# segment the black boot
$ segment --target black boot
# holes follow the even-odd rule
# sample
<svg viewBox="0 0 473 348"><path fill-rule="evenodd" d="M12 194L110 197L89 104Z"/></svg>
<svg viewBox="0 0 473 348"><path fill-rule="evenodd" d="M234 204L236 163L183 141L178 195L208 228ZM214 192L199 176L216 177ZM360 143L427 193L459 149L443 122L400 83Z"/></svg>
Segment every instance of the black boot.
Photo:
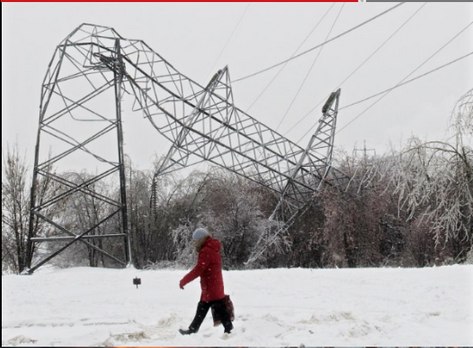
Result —
<svg viewBox="0 0 473 348"><path fill-rule="evenodd" d="M179 332L183 335L189 335L195 333L196 333L196 331L192 329L182 330L184 329L179 329Z"/></svg>
<svg viewBox="0 0 473 348"><path fill-rule="evenodd" d="M226 321L228 322L223 322L224 328L224 333L229 333L227 334L231 333L231 330L233 330L233 323L232 325L231 321Z"/></svg>

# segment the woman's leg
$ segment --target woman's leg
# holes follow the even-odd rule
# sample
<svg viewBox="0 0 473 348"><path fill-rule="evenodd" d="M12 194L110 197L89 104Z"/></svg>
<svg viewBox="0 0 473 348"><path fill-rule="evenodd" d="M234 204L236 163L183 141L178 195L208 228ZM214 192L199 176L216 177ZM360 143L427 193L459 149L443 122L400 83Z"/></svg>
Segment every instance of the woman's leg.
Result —
<svg viewBox="0 0 473 348"><path fill-rule="evenodd" d="M184 334L191 333L197 333L202 323L205 318L210 307L210 303L201 301L199 301L194 319L193 320L189 327L189 331Z"/></svg>

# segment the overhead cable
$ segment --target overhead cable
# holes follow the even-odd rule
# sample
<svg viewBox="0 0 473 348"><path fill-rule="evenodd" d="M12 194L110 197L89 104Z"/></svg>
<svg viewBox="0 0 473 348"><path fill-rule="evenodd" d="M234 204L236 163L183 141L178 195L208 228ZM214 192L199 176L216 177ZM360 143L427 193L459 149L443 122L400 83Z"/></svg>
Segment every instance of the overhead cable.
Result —
<svg viewBox="0 0 473 348"><path fill-rule="evenodd" d="M402 2L382 12L359 24L337 35L330 39L329 39L322 43L304 51L294 56L268 67L251 74L241 77L232 81L233 83L241 81L260 74L273 69L279 66L313 51L318 48L323 46L363 26L371 22L393 10L405 4L405 2Z"/></svg>
<svg viewBox="0 0 473 348"><path fill-rule="evenodd" d="M294 57L297 53L301 47L302 47L312 34L318 27L335 5L337 3L332 3L332 4L322 16L319 20L311 30L306 36L296 49L290 57ZM246 110L247 113L261 97L268 89L276 79L281 73L287 65L289 61L286 61L280 68L259 94L253 101Z"/></svg>
<svg viewBox="0 0 473 348"><path fill-rule="evenodd" d="M390 88L369 97L357 102L351 104L339 109L340 110L357 104L373 98L380 95L382 96L364 110L354 118L337 131L336 134L337 134L348 126L370 109L388 94L393 90L400 87L417 80L439 70L466 58L473 55L473 50L467 54L453 60L440 66L416 77L406 81L398 83L398 84Z"/></svg>
<svg viewBox="0 0 473 348"><path fill-rule="evenodd" d="M394 31L389 36L389 37L382 42L367 58L362 62L341 82L338 85L335 89L339 88L346 82L359 70L377 53L408 23L412 20L427 3L423 3L421 6ZM324 99L319 102L311 109L290 128L285 132L285 136L286 135L299 125L303 121L315 110L319 108L319 106L326 100ZM315 126L309 129L302 137L298 142L308 134Z"/></svg>
<svg viewBox="0 0 473 348"><path fill-rule="evenodd" d="M365 101L369 100L378 96L381 96L336 132L337 134L358 119L370 109L385 97L393 90L401 86L405 85L409 83L417 80L432 73L448 66L468 57L473 54L473 51L467 54L447 63L442 65L414 78L407 80L409 77L422 67L429 61L446 47L470 27L473 23L473 21L469 23L437 50L423 62L401 80L399 83L392 87L381 92L377 93L362 100L343 106L339 110L347 108L358 104Z"/></svg>
<svg viewBox="0 0 473 348"><path fill-rule="evenodd" d="M409 80L401 82L394 86L376 94L355 103L360 103L367 100L371 99L377 96L382 95L381 97L355 117L336 132L337 134L348 126L370 109L388 94L393 90L397 88L405 85L409 83L413 82L434 72L444 68L448 66L466 58L473 55L473 51L472 51L464 55L446 63L431 70L423 74L417 76ZM313 126L295 143L299 143L308 134L312 131L315 126ZM338 109L339 110L355 105L354 103Z"/></svg>
<svg viewBox="0 0 473 348"><path fill-rule="evenodd" d="M313 61L308 71L305 75L296 93L292 99L282 118L281 119L276 128L277 131L281 125L284 121L289 113L295 101L299 95L308 79L315 65L323 50L324 46L322 46L318 51L318 52ZM331 35L332 31L340 16L345 4L342 4L338 13L334 20L330 29L326 36L325 41Z"/></svg>
<svg viewBox="0 0 473 348"><path fill-rule="evenodd" d="M436 51L417 67L396 85L390 88L372 95L363 99L349 104L339 108L339 110L345 109L352 106L356 105L373 98L379 95L390 91L396 88L406 84L415 80L431 73L462 59L471 54L470 53L453 61L436 68L428 72L408 81L404 82L409 77L423 66L442 50L453 41L473 24L473 20L465 27L456 34Z"/></svg>
<svg viewBox="0 0 473 348"><path fill-rule="evenodd" d="M344 106L339 108L339 110L345 109L376 97L379 96L381 97L373 103L356 116L354 118L341 128L337 130L336 135L360 117L386 96L393 90L397 88L405 85L409 83L413 82L434 72L444 68L459 61L464 59L473 54L473 52L471 52L435 68L425 73L408 80L407 79L422 67L441 51L457 38L470 27L473 23L473 21L469 23L424 61L407 75L398 83L392 87L379 92L372 95L363 99ZM304 135L301 139L305 137L313 128L312 126Z"/></svg>
<svg viewBox="0 0 473 348"><path fill-rule="evenodd" d="M397 27L395 31L391 33L391 35L386 39L366 58L341 82L338 85L335 89L339 88L346 82L359 70L378 52L409 22L416 16L419 12L427 3L423 3L423 4L398 27ZM285 136L290 132L296 127L304 120L326 100L324 99L317 104L313 107L301 118L290 128L285 132ZM316 126L313 126L306 132L298 142L308 134Z"/></svg>
<svg viewBox="0 0 473 348"><path fill-rule="evenodd" d="M422 3L420 7L410 16L385 40L360 64L339 84L335 90L339 88L347 81L360 69L380 50L406 25L429 3L426 2Z"/></svg>
<svg viewBox="0 0 473 348"><path fill-rule="evenodd" d="M338 85L335 89L339 88L346 82L359 70L377 53L403 28L422 10L427 3L423 3L420 7L401 24L396 30L391 33L388 38L383 41L368 57L364 60L341 82ZM320 105L325 101L321 100L320 102L311 109L285 133L286 135L296 127L311 114L314 110L318 109ZM309 129L297 142L301 140L306 137L306 136L315 126Z"/></svg>
<svg viewBox="0 0 473 348"><path fill-rule="evenodd" d="M212 69L211 73L213 73L214 69L224 52L229 43L233 37L235 33L246 14L251 4L252 3L248 3L245 8L235 26L233 30L228 38L226 42L215 61L213 65L212 64Z"/></svg>

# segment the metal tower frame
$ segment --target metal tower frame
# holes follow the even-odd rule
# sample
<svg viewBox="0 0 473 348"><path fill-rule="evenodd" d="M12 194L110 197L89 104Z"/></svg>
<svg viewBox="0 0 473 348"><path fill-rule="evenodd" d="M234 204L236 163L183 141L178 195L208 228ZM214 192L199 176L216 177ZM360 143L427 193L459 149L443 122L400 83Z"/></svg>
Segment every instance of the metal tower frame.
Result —
<svg viewBox="0 0 473 348"><path fill-rule="evenodd" d="M42 253L34 265L30 264L27 272L31 273L78 241L109 259L116 264L124 266L131 261L131 249L128 228L121 111L121 101L124 90L123 84L124 68L121 56L120 39L115 39L106 58L93 61L88 57L84 57L81 43L75 45L74 38L82 33L79 27L57 46L42 85L39 120L31 192L31 202L28 239L28 254L33 255L38 243L49 242L52 250ZM80 200L88 200L99 208L90 215L89 223L71 228L71 216L64 213L69 205L79 204ZM57 172L53 166L60 166L66 159L79 164L86 160L89 167L96 166L96 174L87 173L84 178L72 178L70 171ZM55 194L46 200L38 195L40 177L47 178L55 184ZM122 252L104 247L104 241L113 238L122 240ZM108 180L119 183L118 192L102 192L100 185ZM104 227L118 217L118 232L105 232ZM33 236L35 225L40 222L45 225L45 236ZM116 145L115 151L104 151L104 146L110 146L110 141ZM116 108L109 110L101 111L102 104L109 106L113 103Z"/></svg>
<svg viewBox="0 0 473 348"><path fill-rule="evenodd" d="M130 258L126 205L126 191L124 178L121 121L121 101L124 91L135 96L133 111L141 111L159 133L171 141L172 145L153 180L153 198L157 179L162 175L203 161L207 161L269 188L281 197L278 204L270 218L284 221L283 226L271 238L286 230L300 214L304 212L323 183L342 186L348 182L346 176L331 166L332 154L340 90L332 93L323 108L317 129L305 149L260 122L235 106L228 67L219 70L205 87L186 77L142 41L123 38L112 28L89 24L82 24L67 37L58 47L49 68L43 87L32 190L34 196L38 175L49 176L68 189L54 201L61 201L78 192L92 195L115 205L121 217L122 233L108 237L122 236L125 243L126 263ZM111 172L119 172L120 198L115 200L93 191L90 184L103 178L105 173L98 175L88 183L77 185L55 174L44 172L45 164L62 159L76 151L86 152L94 158L113 165ZM68 118L68 122L80 121L89 124L99 120L108 126L82 141L75 141L73 129L68 133L54 129L50 123L62 118ZM88 146L113 128L117 128L118 162L107 161ZM32 201L30 227L36 217L50 223L55 229L68 234L74 238L69 245L77 240L87 243L86 239L96 227L78 232L71 231L41 213L45 205ZM51 134L68 144L70 148L49 160L41 162L38 148L43 137ZM112 87L115 93L115 117L106 116L99 105L89 105ZM262 235L249 261L256 260L272 240ZM85 90L81 94L72 88L67 91L61 86L76 82ZM55 98L62 102L62 108L51 111L51 101ZM43 238L31 238L32 242L50 240ZM291 212L288 217L279 214L283 210Z"/></svg>

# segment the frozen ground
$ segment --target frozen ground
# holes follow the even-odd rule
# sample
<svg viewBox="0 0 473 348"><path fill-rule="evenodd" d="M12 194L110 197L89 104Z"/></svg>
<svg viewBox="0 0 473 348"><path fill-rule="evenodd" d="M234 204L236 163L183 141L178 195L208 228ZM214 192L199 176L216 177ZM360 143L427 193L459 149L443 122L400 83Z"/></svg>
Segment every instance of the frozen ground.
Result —
<svg viewBox="0 0 473 348"><path fill-rule="evenodd" d="M354 346L473 346L473 265L416 269L283 269L224 272L226 290L234 302L236 315L234 332L228 337L223 334L223 327L213 327L209 314L198 333L190 336L182 336L177 332L179 328L186 328L193 317L200 290L198 281L189 284L184 291L179 289L178 280L187 272L183 270L140 271L130 268L121 270L84 268L61 269L43 268L30 276L8 275L2 276L2 345L32 345L51 346L80 345L109 346L113 345L218 346ZM142 285L137 288L132 284L133 277L141 277Z"/></svg>

